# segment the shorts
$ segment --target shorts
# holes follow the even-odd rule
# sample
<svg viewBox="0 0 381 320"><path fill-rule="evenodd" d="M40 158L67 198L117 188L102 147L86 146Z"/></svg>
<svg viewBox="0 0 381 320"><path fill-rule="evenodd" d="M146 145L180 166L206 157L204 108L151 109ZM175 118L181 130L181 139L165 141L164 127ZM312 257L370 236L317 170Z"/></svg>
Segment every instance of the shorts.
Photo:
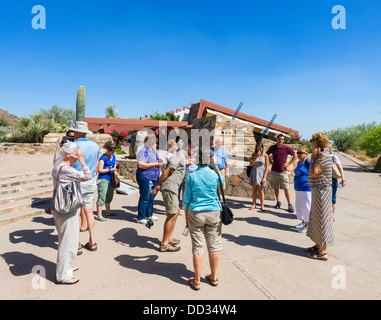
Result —
<svg viewBox="0 0 381 320"><path fill-rule="evenodd" d="M338 187L338 180L336 178L332 178L332 204L336 204L336 195Z"/></svg>
<svg viewBox="0 0 381 320"><path fill-rule="evenodd" d="M101 177L98 181L98 199L96 204L99 206L103 206L105 203L110 204L113 198L114 193L114 189L111 185L111 183L109 180L102 178Z"/></svg>
<svg viewBox="0 0 381 320"><path fill-rule="evenodd" d="M192 244L192 255L202 255L204 252L205 242L209 253L210 252L220 252L222 249L221 233L222 229L222 224L220 216L222 212L218 211L189 211L188 216L188 225L190 232Z"/></svg>
<svg viewBox="0 0 381 320"><path fill-rule="evenodd" d="M288 190L289 188L289 182L288 175L288 171L282 172L281 173L277 172L271 171L271 186L274 190L285 189L283 190Z"/></svg>
<svg viewBox="0 0 381 320"><path fill-rule="evenodd" d="M179 209L179 203L178 194L175 193L169 190L161 190L164 203L166 213L169 214L177 214Z"/></svg>
<svg viewBox="0 0 381 320"><path fill-rule="evenodd" d="M86 209L87 209L93 208L94 194L97 188L96 180L96 176L91 179L92 180L81 182L80 187L81 185L81 193L83 197L83 203L82 207Z"/></svg>

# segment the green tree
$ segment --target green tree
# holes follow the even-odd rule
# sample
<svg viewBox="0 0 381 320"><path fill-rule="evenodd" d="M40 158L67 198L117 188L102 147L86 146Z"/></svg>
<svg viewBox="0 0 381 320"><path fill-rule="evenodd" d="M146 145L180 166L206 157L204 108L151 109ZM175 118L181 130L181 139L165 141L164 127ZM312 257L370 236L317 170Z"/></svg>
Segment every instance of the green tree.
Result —
<svg viewBox="0 0 381 320"><path fill-rule="evenodd" d="M366 151L366 154L371 157L377 157L380 153L381 155L381 125L377 125L366 133L364 136L360 137L356 144L360 149Z"/></svg>
<svg viewBox="0 0 381 320"><path fill-rule="evenodd" d="M51 119L57 124L68 127L76 120L76 114L74 110L70 109L61 108L57 105L54 105L51 109L47 110L46 111L43 107L37 114L41 114L44 118L49 119Z"/></svg>
<svg viewBox="0 0 381 320"><path fill-rule="evenodd" d="M354 126L348 126L344 128L340 128L327 131L326 133L328 137L333 143L339 151L345 152L349 150L349 149L356 150L358 149L357 141L377 126L376 122L372 122L367 124L361 124Z"/></svg>
<svg viewBox="0 0 381 320"><path fill-rule="evenodd" d="M157 112L156 111L154 115L150 117L150 120L155 120L172 121L179 121L177 116L174 113L168 112L163 116L161 115Z"/></svg>

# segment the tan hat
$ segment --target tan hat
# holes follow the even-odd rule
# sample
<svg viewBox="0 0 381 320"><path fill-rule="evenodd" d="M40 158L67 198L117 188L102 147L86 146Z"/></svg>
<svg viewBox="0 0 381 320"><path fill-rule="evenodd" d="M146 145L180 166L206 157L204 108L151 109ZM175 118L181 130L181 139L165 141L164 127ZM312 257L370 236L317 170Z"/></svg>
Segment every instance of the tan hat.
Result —
<svg viewBox="0 0 381 320"><path fill-rule="evenodd" d="M93 132L88 129L88 125L87 122L81 121L75 121L69 129L75 132L79 132L88 134L92 134Z"/></svg>

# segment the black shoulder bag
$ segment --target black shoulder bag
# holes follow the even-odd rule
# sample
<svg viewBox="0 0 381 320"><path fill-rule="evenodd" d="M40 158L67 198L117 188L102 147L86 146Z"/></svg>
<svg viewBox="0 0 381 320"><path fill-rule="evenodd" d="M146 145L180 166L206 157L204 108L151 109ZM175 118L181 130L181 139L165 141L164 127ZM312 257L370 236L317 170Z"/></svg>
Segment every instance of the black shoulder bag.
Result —
<svg viewBox="0 0 381 320"><path fill-rule="evenodd" d="M218 177L219 181L220 188L223 200L221 211L221 220L224 225L228 225L232 223L233 222L233 218L234 216L230 208L228 208L226 202L223 189L223 185L221 180L220 175L217 171L215 171ZM219 200L221 200L220 197L220 195L217 187L217 192Z"/></svg>

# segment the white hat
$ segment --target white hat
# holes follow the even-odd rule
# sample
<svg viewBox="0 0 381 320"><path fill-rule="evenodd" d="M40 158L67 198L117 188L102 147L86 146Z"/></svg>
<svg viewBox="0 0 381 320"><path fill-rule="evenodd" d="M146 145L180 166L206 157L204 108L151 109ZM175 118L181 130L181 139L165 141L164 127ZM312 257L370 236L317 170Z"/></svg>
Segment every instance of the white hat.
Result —
<svg viewBox="0 0 381 320"><path fill-rule="evenodd" d="M88 134L88 133L92 134L93 132L88 129L88 125L87 122L81 121L75 121L69 129L69 130L77 132L85 133Z"/></svg>

